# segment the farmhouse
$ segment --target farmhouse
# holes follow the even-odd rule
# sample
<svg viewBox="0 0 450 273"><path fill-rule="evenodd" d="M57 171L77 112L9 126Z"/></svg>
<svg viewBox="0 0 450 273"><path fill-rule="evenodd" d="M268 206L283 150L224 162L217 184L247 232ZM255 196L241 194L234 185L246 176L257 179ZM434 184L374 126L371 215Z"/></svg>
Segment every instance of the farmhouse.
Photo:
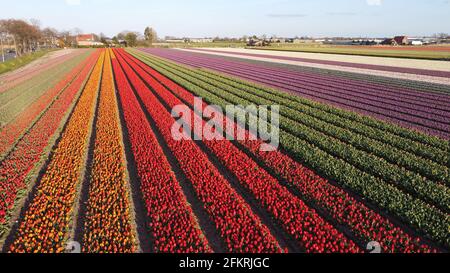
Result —
<svg viewBox="0 0 450 273"><path fill-rule="evenodd" d="M171 36L166 36L164 40L165 43L185 43L186 41L187 40L183 38L179 38Z"/></svg>
<svg viewBox="0 0 450 273"><path fill-rule="evenodd" d="M259 47L266 46L270 46L270 42L271 41L267 40L251 39L250 40L247 44L247 46L252 46Z"/></svg>
<svg viewBox="0 0 450 273"><path fill-rule="evenodd" d="M408 37L406 36L396 36L395 38L394 36L394 41L395 41L397 45L408 45L409 41L408 43Z"/></svg>
<svg viewBox="0 0 450 273"><path fill-rule="evenodd" d="M170 43L183 43L187 42L183 39L168 39L170 40L165 40L165 42Z"/></svg>
<svg viewBox="0 0 450 273"><path fill-rule="evenodd" d="M293 40L292 38L292 43L297 44L302 44L300 43L309 44L314 43L314 40L313 39L305 38L294 38Z"/></svg>
<svg viewBox="0 0 450 273"><path fill-rule="evenodd" d="M286 43L286 40L288 39L280 38L279 38L274 37L270 38L269 42L272 43Z"/></svg>
<svg viewBox="0 0 450 273"><path fill-rule="evenodd" d="M396 41L394 39L390 38L386 39L380 44L385 45L397 45Z"/></svg>
<svg viewBox="0 0 450 273"><path fill-rule="evenodd" d="M93 34L82 34L84 35L79 35L76 37L77 45L80 46L100 46L104 44L102 43L97 41L97 39L95 35Z"/></svg>

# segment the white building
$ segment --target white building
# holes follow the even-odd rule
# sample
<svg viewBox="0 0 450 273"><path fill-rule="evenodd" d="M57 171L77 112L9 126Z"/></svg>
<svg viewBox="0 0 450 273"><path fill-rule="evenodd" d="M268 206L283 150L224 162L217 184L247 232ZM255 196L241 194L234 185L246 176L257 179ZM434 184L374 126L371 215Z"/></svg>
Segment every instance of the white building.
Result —
<svg viewBox="0 0 450 273"><path fill-rule="evenodd" d="M79 35L76 37L77 45L80 46L103 46L104 44L100 42L98 42L94 34L88 34L84 35Z"/></svg>
<svg viewBox="0 0 450 273"><path fill-rule="evenodd" d="M418 40L413 40L412 42L411 40L411 45L416 46L422 46L424 43L422 41Z"/></svg>
<svg viewBox="0 0 450 273"><path fill-rule="evenodd" d="M211 43L215 40L211 38L188 38L189 42L194 43Z"/></svg>
<svg viewBox="0 0 450 273"><path fill-rule="evenodd" d="M185 40L183 39L166 39L165 42L168 43L185 43Z"/></svg>

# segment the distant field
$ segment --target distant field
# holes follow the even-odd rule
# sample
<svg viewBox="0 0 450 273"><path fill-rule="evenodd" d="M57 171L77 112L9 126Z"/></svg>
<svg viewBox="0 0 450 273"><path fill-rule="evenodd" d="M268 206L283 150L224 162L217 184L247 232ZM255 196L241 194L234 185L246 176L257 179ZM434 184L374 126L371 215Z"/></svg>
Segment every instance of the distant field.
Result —
<svg viewBox="0 0 450 273"><path fill-rule="evenodd" d="M405 58L425 59L440 60L450 60L450 46L433 46L411 47L372 46L342 46L320 45L315 44L313 45L307 45L303 44L295 45L290 44L288 45L273 45L269 47L260 48L254 47L248 47L252 49L286 51L303 52L321 53L332 54L356 55L367 56L392 57Z"/></svg>
<svg viewBox="0 0 450 273"><path fill-rule="evenodd" d="M154 44L155 47L172 48L202 48L221 47L245 47L246 45L245 43L241 43L223 42L215 42L211 43L160 43Z"/></svg>

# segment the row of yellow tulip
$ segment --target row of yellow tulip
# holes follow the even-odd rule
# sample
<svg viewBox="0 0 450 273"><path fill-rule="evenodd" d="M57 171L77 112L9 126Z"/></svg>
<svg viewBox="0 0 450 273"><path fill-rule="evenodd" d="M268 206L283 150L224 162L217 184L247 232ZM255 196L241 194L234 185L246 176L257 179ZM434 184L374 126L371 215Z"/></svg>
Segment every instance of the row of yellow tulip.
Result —
<svg viewBox="0 0 450 273"><path fill-rule="evenodd" d="M127 253L135 251L135 239L130 218L130 202L127 187L123 149L119 119L118 107L115 92L110 55L112 51L107 50L106 54L102 78L97 119L95 128L96 132L93 163L89 189L89 195L83 242L83 252L102 253L100 252Z"/></svg>

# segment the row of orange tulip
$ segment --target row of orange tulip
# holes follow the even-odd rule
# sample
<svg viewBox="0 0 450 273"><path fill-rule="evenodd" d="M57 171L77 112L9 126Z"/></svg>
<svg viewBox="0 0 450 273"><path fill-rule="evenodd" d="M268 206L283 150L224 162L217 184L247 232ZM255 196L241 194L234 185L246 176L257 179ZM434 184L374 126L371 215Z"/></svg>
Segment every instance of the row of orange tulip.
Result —
<svg viewBox="0 0 450 273"><path fill-rule="evenodd" d="M124 158L117 104L113 79L110 55L109 49L106 54L102 77L97 118L95 129L94 157L89 187L89 196L85 221L83 244L82 248L83 252L102 253L131 253L136 251L134 232L133 234L130 213L130 202L126 184L126 178Z"/></svg>
<svg viewBox="0 0 450 273"><path fill-rule="evenodd" d="M80 183L80 178L85 162L90 130L94 114L100 78L102 71L104 56L102 52L87 84L65 129L42 178L38 183L36 192L20 224L14 241L10 247L11 252L23 252L27 253L34 252L45 253L64 252L66 242L72 221L74 206Z"/></svg>

